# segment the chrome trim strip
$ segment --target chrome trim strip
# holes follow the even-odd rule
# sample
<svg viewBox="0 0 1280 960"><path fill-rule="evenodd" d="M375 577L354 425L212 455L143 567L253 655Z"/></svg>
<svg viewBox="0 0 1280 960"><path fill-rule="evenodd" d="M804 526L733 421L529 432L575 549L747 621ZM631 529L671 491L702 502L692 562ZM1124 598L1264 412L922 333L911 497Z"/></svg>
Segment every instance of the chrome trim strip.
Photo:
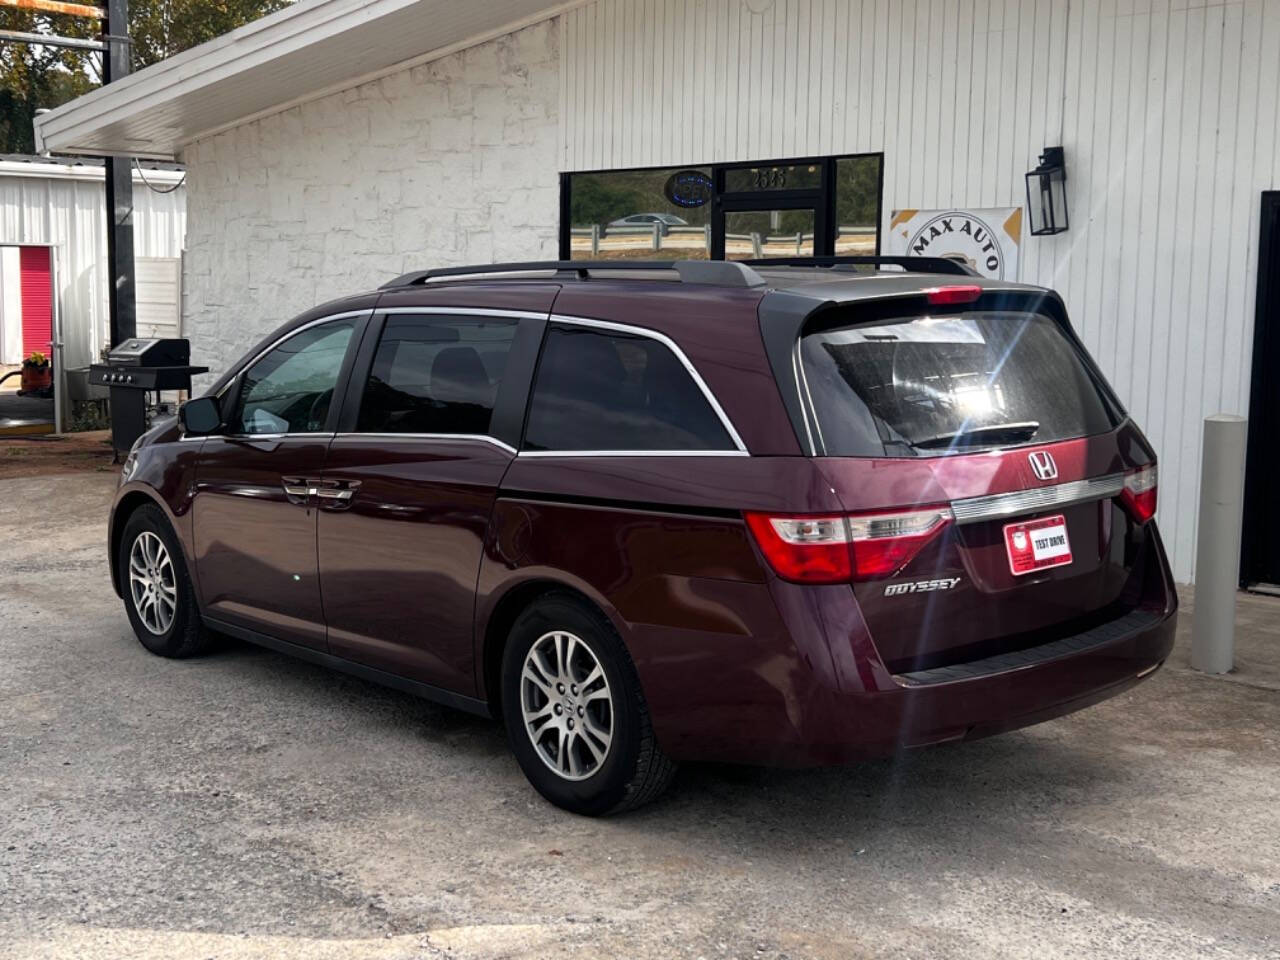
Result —
<svg viewBox="0 0 1280 960"><path fill-rule="evenodd" d="M957 524L972 523L1079 503L1115 497L1124 487L1124 474L1112 474L1093 478L1027 490L955 500L950 503Z"/></svg>
<svg viewBox="0 0 1280 960"><path fill-rule="evenodd" d="M457 316L490 316L502 319L530 319L545 320L549 315L545 312L534 312L505 309L473 307L421 306L393 306L376 308L375 314L397 314L450 315Z"/></svg>
<svg viewBox="0 0 1280 960"><path fill-rule="evenodd" d="M638 450L633 451L619 450L559 450L555 451L535 450L522 450L516 455L520 458L628 458L683 457L749 457L749 453L744 450Z"/></svg>
<svg viewBox="0 0 1280 960"><path fill-rule="evenodd" d="M358 439L397 440L414 439L440 441L475 441L488 443L513 455L517 453L516 449L507 443L489 435L467 434L379 432L340 432L334 435L336 439Z"/></svg>
<svg viewBox="0 0 1280 960"><path fill-rule="evenodd" d="M369 308L361 310L343 312L318 318L293 329L284 334L265 347L238 368L235 374L224 386L218 395L228 389L242 373L274 348L286 340L299 333L321 324L351 317L367 317L372 315L374 309Z"/></svg>
<svg viewBox="0 0 1280 960"><path fill-rule="evenodd" d="M554 313L549 316L549 322L592 327L656 340L666 346L681 363L702 392L725 428L739 453L746 454L746 447L727 415L710 389L679 346L667 336L655 330L607 321L563 315ZM695 454L685 451L678 455L720 455L725 451L710 452ZM627 455L620 452L608 452L600 451L600 455ZM637 455L653 455L652 452L644 451Z"/></svg>
<svg viewBox="0 0 1280 960"><path fill-rule="evenodd" d="M825 443L807 379L800 350L800 338L798 338L792 353L793 374L796 378L798 383L803 389L803 395L801 399L802 415L811 456L818 456L818 445L820 444L824 455L826 450ZM810 427L810 419L818 434L818 443L815 444L813 431Z"/></svg>

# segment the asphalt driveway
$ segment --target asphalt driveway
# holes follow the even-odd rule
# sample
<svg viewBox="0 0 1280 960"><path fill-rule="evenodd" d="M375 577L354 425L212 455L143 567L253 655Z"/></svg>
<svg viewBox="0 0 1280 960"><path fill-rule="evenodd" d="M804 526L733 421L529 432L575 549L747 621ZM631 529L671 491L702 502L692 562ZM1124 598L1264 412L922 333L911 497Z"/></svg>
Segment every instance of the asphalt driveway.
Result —
<svg viewBox="0 0 1280 960"><path fill-rule="evenodd" d="M1080 714L987 741L924 750L892 761L814 772L765 772L723 767L686 767L664 801L631 815L603 821L570 817L537 798L509 756L499 726L240 643L197 661L171 662L148 655L135 640L107 578L103 539L113 476L91 474L0 480L0 957L47 957L644 957L767 958L1280 957L1280 599L1242 602L1241 672L1228 681L1190 673L1184 636L1172 662L1146 685Z"/></svg>

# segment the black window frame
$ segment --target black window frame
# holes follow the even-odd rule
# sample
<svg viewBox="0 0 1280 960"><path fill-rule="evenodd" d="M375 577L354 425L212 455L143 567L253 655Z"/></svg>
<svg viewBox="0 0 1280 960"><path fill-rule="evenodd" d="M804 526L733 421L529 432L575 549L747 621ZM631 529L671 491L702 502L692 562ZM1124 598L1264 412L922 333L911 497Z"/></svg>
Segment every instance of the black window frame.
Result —
<svg viewBox="0 0 1280 960"><path fill-rule="evenodd" d="M884 213L884 151L823 156L711 163L666 164L635 167L565 171L560 173L560 220L558 236L559 259L573 260L571 245L571 181L574 176L696 168L709 168L712 172L711 224L712 232L710 259L725 260L725 213L779 210L813 209L815 214L814 256L835 256L837 221L836 171L838 161L875 158L879 161L876 191L875 256L881 253ZM731 170L802 165L821 166L819 187L729 192L724 189L726 173Z"/></svg>

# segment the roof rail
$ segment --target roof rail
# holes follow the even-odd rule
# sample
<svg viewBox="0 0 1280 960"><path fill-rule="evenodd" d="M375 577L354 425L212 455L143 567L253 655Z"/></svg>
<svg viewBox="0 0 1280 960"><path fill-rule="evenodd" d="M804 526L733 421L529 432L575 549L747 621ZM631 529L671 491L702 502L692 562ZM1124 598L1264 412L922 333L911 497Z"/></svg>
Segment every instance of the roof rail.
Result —
<svg viewBox="0 0 1280 960"><path fill-rule="evenodd" d="M477 276L493 274L554 271L557 276L573 275L582 280L588 279L591 271L675 271L683 283L744 287L762 286L765 282L755 271L738 262L694 260L648 261L605 260L601 261L527 261L440 268L409 272L384 284L378 289L390 289L423 284L438 278Z"/></svg>
<svg viewBox="0 0 1280 960"><path fill-rule="evenodd" d="M860 266L880 267L885 265L901 267L905 272L920 273L935 273L966 276L981 276L978 272L958 260L945 257L907 256L901 255L869 256L851 255L847 256L820 256L767 259L746 259L738 262L751 267L827 267L835 269Z"/></svg>

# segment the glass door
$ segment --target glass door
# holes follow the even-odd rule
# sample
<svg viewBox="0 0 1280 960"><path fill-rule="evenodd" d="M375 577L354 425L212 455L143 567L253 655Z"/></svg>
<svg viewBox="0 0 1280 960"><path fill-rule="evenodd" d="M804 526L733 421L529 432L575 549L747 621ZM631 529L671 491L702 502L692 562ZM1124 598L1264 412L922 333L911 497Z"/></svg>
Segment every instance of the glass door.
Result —
<svg viewBox="0 0 1280 960"><path fill-rule="evenodd" d="M828 213L832 167L830 159L769 164L742 164L717 167L715 171L716 189L712 222L712 258L744 260L831 255L831 239L828 235Z"/></svg>
<svg viewBox="0 0 1280 960"><path fill-rule="evenodd" d="M816 256L815 228L817 217L816 208L811 208L757 210L753 209L733 210L724 212L723 258L729 260L742 260Z"/></svg>

